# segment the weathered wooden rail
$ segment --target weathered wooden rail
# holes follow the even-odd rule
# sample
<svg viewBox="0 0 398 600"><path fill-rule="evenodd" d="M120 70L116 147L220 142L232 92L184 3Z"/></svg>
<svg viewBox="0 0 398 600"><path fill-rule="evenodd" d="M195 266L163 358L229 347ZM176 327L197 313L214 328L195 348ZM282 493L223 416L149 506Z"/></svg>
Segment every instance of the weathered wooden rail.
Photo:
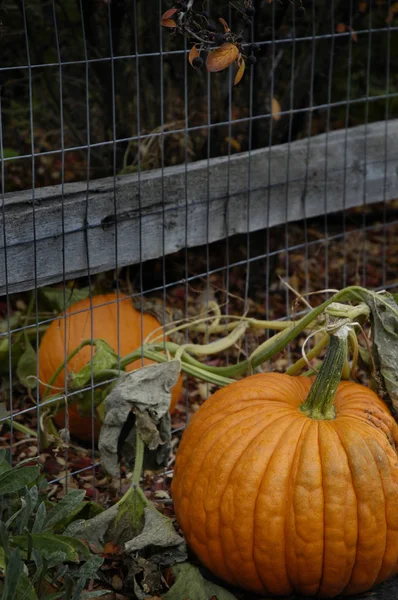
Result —
<svg viewBox="0 0 398 600"><path fill-rule="evenodd" d="M95 273L172 253L186 246L191 247L218 240L226 236L260 229L361 205L398 197L398 120L351 128L320 135L291 143L210 160L136 174L91 181L88 188L86 183L65 184L63 196L60 186L37 188L32 202L32 190L7 194L0 210L0 242L0 295L32 288L84 275L89 271Z"/></svg>

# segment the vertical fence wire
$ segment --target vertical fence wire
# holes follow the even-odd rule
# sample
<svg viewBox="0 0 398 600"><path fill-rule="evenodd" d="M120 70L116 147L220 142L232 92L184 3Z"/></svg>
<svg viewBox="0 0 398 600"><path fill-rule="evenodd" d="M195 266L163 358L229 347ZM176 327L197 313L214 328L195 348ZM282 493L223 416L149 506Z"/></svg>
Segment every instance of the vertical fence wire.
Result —
<svg viewBox="0 0 398 600"><path fill-rule="evenodd" d="M186 39L169 43L168 32L160 24L160 18L167 6L160 0L153 14L159 48L147 48L142 22L145 9L135 0L128 15L133 33L131 46L121 47L115 41L115 6L110 2L95 17L108 33L107 49L98 48L94 54L88 30L98 22L87 22L86 6L79 0L79 33L84 54L78 59L68 54L58 2L51 0L56 62L35 63L30 45L30 6L23 0L21 13L25 43L29 117L29 151L14 159L4 156L4 90L0 95L0 140L3 234L5 273L7 336L9 348L8 356L11 416L15 413L13 390L16 378L12 361L12 336L7 245L6 167L23 158L30 160L31 182L32 259L35 344L39 347L39 326L43 324L39 315L38 276L42 255L38 253L38 165L41 158L58 152L60 159L60 232L62 252L62 287L64 311L69 304L70 232L67 226L67 159L75 149L85 154L84 238L90 308L87 314L91 339L95 339L95 230L103 225L91 222L91 210L100 195L93 194L96 151L102 151L109 161L110 189L112 201L112 259L117 318L117 350L120 371L121 332L120 297L124 284L121 233L123 225L118 198L120 152L128 145L137 149L133 165L138 189L134 207L138 214L137 237L130 244L137 247L138 267L128 294L140 302L141 344L144 340L144 295L162 297L163 323L172 291L179 285L184 291L180 307L186 319L192 316L193 295L201 286L206 315L210 315L209 302L215 294L227 316L236 311L233 296L239 295L242 312L250 310L254 286L258 285L257 264L261 269L264 318L273 318L273 294L282 298L287 318L294 312L292 293L277 280L277 273L288 282L295 270L295 253L303 256L300 293L312 292L312 269L318 257L324 271L324 289L336 284L333 263L336 239L342 259L338 278L343 287L354 279L349 266L353 234L361 238L359 283L367 285L370 255L369 236L379 228L382 232L380 246L381 286L391 285L388 269L389 238L392 234L388 211L388 171L391 158L388 121L395 94L392 82L393 37L398 31L390 19L380 32L374 25L376 7L369 1L366 27L355 35L368 38L364 81L365 93L355 97L352 65L355 53L354 27L358 12L352 0L346 5L347 29L343 34L337 30L336 1L332 1L326 9L314 0L306 8L307 28L305 35L301 32L301 14L294 2L287 8L289 31L281 34L277 29L280 7L274 2L269 5L269 28L264 34L251 22L247 44L261 43L260 60L267 60L267 86L256 75L256 65L246 65L245 94L235 95L233 67L221 75L192 71L187 59L190 45ZM368 200L369 136L372 102L376 101L372 88L374 52L380 34L386 35L385 91L377 99L384 102L384 172L381 225L374 224L367 212ZM263 200L266 227L258 244L252 231L257 182L253 175L256 145L256 128L259 123L267 123L264 145L284 144L287 149L282 209L285 218L276 235L270 224L275 178L274 153L270 152L264 168L269 182ZM161 271L160 281L144 282L147 214L141 200L147 168L142 144L155 139L158 152L161 227L158 231L161 253L156 265ZM59 147L43 151L36 149L36 72L57 72L56 102L59 113ZM195 251L189 247L192 232L196 226L190 186L190 144L194 136L203 136L203 160L206 167L205 198L205 239L197 267ZM184 226L182 252L175 260L167 257L175 208L169 206L167 174L170 163L169 142L175 134L182 142L183 192L178 204ZM352 165L348 164L352 113L362 106L365 124L361 214L350 221L347 192ZM319 236L313 239L307 191L313 175L310 165L314 151L313 130L321 113L324 125L325 157L319 195L324 210L316 225ZM70 80L66 70L71 66L83 69L84 124L79 145L70 145L66 115ZM340 109L345 130L342 151L342 209L335 227L330 187L333 175L329 150L336 108ZM234 201L235 141L244 129L247 166L242 214L245 225L237 249L231 220ZM214 189L218 186L212 171L213 159L218 149L216 136L222 136L225 158L226 195L223 201L224 238L216 248L212 245ZM305 163L299 234L291 220L293 205L290 194L296 183L294 172L296 158L293 151L298 119L302 119L306 140L302 157ZM110 99L108 128L102 140L95 139L95 66L101 64L109 80ZM123 75L122 61L127 61L135 97L132 105L134 125L128 133L119 126L119 89ZM143 78L147 61L159 74L159 80L152 83L158 94L158 114L152 121L145 113L150 93ZM335 99L334 83L339 67L337 53L342 35L346 40L346 65L345 84L341 99ZM68 319L63 316L64 388L59 395L65 408L76 394L68 388ZM174 74L183 112L179 125L171 127L169 71ZM87 390L91 396L91 468L95 485L95 417L96 390L93 368ZM309 48L308 89L300 100L297 83L302 47ZM274 101L279 92L279 64L285 65L287 95L276 119ZM315 94L318 61L321 51L328 53L321 75L326 89L321 106ZM202 112L192 107L195 83L201 78L203 98ZM39 425L42 409L36 386L36 411L39 455L40 451ZM234 276L243 271L243 283L238 292ZM10 453L12 457L15 430L11 419ZM190 397L186 386L185 411L189 417ZM279 118L286 123L285 135L280 135ZM228 22L233 22L232 5L228 7ZM66 444L64 458L69 465L70 453ZM211 13L213 9L209 0L202 5ZM225 353L226 365L230 362L232 350ZM224 98L220 109L217 105L217 94ZM290 362L293 349L289 348L286 359ZM319 17L328 16L326 27ZM391 12L392 0L388 0L387 10ZM257 12L265 8L257 1ZM175 66L183 63L180 74ZM10 66L0 65L2 72ZM90 345L91 359L95 349ZM37 377L41 368L37 361Z"/></svg>
<svg viewBox="0 0 398 600"><path fill-rule="evenodd" d="M31 307L33 298L36 324L36 345L38 348L39 342L39 321L38 312L37 255L36 220L36 212L35 201L36 185L35 172L36 168L35 151L35 142L33 104L33 82L32 75L31 54L29 42L29 34L26 5L25 0L22 0L22 6L24 29L24 33L28 70L29 92L29 121L30 137L32 184L31 190L32 210L33 244L33 261L34 283L34 289L29 302L29 308ZM39 434L40 410L39 387L36 385L36 407L37 429L37 444L38 454L40 454L40 438ZM39 370L38 357L36 355L36 378L38 379ZM12 456L12 447L13 433L11 424L10 451ZM12 405L10 405L12 415Z"/></svg>

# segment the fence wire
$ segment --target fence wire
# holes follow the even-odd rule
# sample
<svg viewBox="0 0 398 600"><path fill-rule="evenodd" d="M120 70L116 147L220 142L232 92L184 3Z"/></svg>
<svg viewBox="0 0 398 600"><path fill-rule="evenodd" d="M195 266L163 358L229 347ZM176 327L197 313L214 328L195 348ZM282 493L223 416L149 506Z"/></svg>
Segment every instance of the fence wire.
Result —
<svg viewBox="0 0 398 600"><path fill-rule="evenodd" d="M215 297L226 315L247 313L267 319L292 318L300 314L291 291L280 282L281 278L303 294L358 284L378 289L397 289L398 206L389 179L389 165L398 159L389 149L389 123L398 113L398 21L390 1L355 1L254 2L256 15L245 34L246 44L258 44L257 63L249 66L241 84L234 88L232 68L218 75L192 69L188 63L189 41L172 35L160 25L161 16L171 3L114 2L5 1L1 13L3 49L0 67L0 142L2 197L2 251L5 295L1 299L0 348L3 405L1 445L9 449L11 463L36 455L48 467L54 454L54 446L43 447L40 426L47 409L57 401L72 403L77 394L91 393L91 443L77 453L75 441L60 448L64 460L49 475L50 481L98 490L99 464L94 430L96 385L92 371L90 384L78 392L68 389L67 364L64 369L65 385L58 398L40 399L40 386L22 387L14 354L16 339L28 340L36 352L44 329L58 317L54 310L42 315L38 274L44 257L37 256L37 230L40 223L40 188L59 185L61 203L62 277L58 280L66 307L73 289L87 286L91 310L86 314L93 330L93 300L99 285L140 302L142 344L144 297L159 298L165 320L167 307L178 308L186 320ZM306 139L305 172L299 178L305 189L311 185L310 158L314 135L324 134L327 149L331 133L340 129L346 133L341 153L344 157L342 210L336 212L329 182L335 167L325 151L324 178L318 190L321 217L311 216L304 193L300 222L289 220L298 157L293 142ZM256 150L282 144L287 157L284 175L283 223L270 228L274 197L271 183L264 192L265 228L253 231L253 191L257 186L252 166ZM9 249L23 247L27 240L15 239L7 224L21 190L31 190L24 217L33 231L33 291L9 292ZM99 275L93 265L92 234L104 224L88 225L96 200L92 193L94 182L105 176L112 178L113 218L112 272ZM69 183L84 183L86 273L72 284L67 277L73 268L67 249L68 233L67 191ZM138 254L134 265L121 264L119 190L121 177L135 175L137 188ZM148 184L143 175L157 168L161 183L161 256L144 262L143 243L150 233L145 227L146 207L142 205L142 191ZM190 167L198 160L206 162L206 242L199 247L190 247L191 210ZM167 243L176 236L165 183L167 169L183 164L184 197L179 199L179 210L184 213L183 249L169 256ZM211 170L216 156L228 156L223 240L211 243L213 178ZM369 172L367 126L380 120L385 135L380 158L384 165L384 179L375 204L368 204ZM232 160L242 151L248 156L244 203L245 233L236 236L228 198L233 195ZM353 171L348 154L351 127L365 126L363 161L358 168L363 176L362 202L353 209L346 194ZM174 433L182 431L192 411L213 389L208 385L205 391L187 378L177 414L173 419ZM208 1L206 10L234 22L233 5ZM26 447L19 423L36 429L36 442ZM271 182L275 167L272 153L264 167ZM292 359L293 348L273 368L284 368ZM32 307L25 319L14 325L16 311L25 313L28 305ZM239 352L249 354L251 341L247 338ZM65 357L67 353L67 321L63 319ZM226 364L237 357L234 350L223 358ZM45 232L49 241L58 234L50 229ZM39 377L39 359L36 353L35 375ZM124 326L117 311L118 332ZM120 339L115 351L120 355Z"/></svg>

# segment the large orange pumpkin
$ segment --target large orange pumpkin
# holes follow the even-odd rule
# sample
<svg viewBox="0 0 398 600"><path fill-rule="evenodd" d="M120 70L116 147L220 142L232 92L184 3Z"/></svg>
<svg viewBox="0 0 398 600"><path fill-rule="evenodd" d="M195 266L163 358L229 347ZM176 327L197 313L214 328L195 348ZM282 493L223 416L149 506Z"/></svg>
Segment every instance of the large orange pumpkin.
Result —
<svg viewBox="0 0 398 600"><path fill-rule="evenodd" d="M92 297L92 311L89 299L78 301L66 310L66 319L60 318L53 321L41 340L39 351L39 377L41 382L45 384L49 382L55 371L65 361L65 336L67 356L85 339L103 339L122 357L138 348L142 340L161 325L155 317L146 313L142 317L143 335L141 340L141 313L133 307L131 299L124 296L111 293ZM92 437L92 417L80 415L77 403L71 403L68 409L70 434L80 439L90 441ZM91 360L91 346L85 346L69 361L67 369L69 373L76 373ZM170 412L175 408L182 391L182 377L173 389ZM58 427L65 427L65 412L61 409L53 418ZM63 370L52 385L62 389L65 384L65 371ZM101 424L99 417L94 420L94 438L98 440ZM141 359L128 365L127 372L142 366ZM144 358L145 366L154 362ZM42 395L46 388L42 384L40 390Z"/></svg>
<svg viewBox="0 0 398 600"><path fill-rule="evenodd" d="M216 392L196 413L184 434L177 454L172 493L177 517L189 544L204 564L222 579L256 593L289 596L293 593L329 598L341 593L347 595L363 592L395 573L398 562L398 461L395 446L398 442L398 427L385 404L370 390L358 384L347 382L339 383L334 401L335 416L328 420L313 419L299 409L308 396L312 379L269 373L251 376Z"/></svg>

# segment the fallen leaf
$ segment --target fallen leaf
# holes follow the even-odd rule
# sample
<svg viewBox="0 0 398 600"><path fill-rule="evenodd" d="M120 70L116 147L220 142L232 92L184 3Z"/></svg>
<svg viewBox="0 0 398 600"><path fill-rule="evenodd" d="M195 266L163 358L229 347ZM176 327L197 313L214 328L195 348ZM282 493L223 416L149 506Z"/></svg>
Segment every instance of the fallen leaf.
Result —
<svg viewBox="0 0 398 600"><path fill-rule="evenodd" d="M240 59L239 65L234 81L234 85L236 86L241 80L244 74L245 70L245 62L243 58L241 56Z"/></svg>
<svg viewBox="0 0 398 600"><path fill-rule="evenodd" d="M233 62L237 60L239 53L237 46L231 43L224 43L221 47L214 50L208 55L207 60L207 70L210 72L218 72L223 70L229 67Z"/></svg>
<svg viewBox="0 0 398 600"><path fill-rule="evenodd" d="M193 46L190 51L189 54L189 62L193 67L193 63L194 59L200 56L199 52L196 46Z"/></svg>
<svg viewBox="0 0 398 600"><path fill-rule="evenodd" d="M279 101L275 98L273 98L272 101L272 116L275 121L279 121L281 117L280 113L281 111L281 107Z"/></svg>

